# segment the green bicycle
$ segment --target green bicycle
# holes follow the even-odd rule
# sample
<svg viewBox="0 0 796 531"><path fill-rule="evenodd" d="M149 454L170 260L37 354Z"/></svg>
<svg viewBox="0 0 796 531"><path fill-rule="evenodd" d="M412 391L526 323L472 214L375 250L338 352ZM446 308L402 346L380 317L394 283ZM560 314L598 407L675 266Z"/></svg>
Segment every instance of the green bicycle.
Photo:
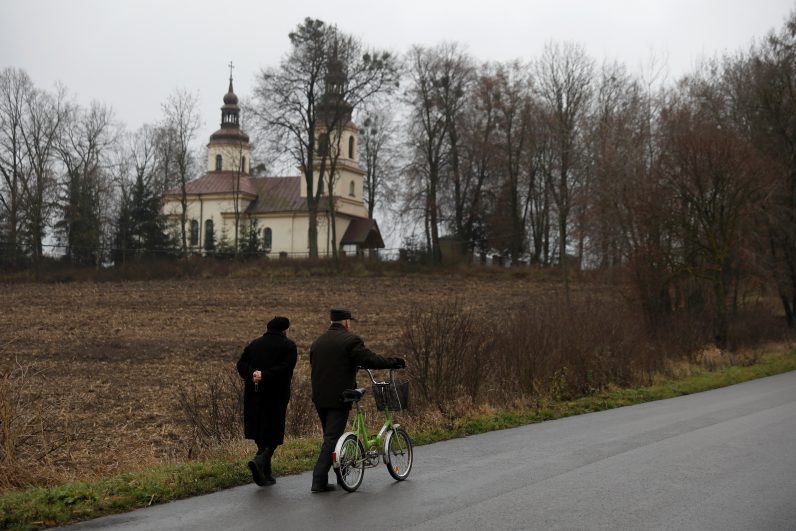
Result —
<svg viewBox="0 0 796 531"><path fill-rule="evenodd" d="M403 481L409 476L413 462L413 443L405 429L392 421L391 411L405 409L408 403L408 382L395 382L392 369L388 381L376 381L371 370L366 369L371 380L377 408L383 410L385 417L385 422L376 436L372 438L368 436L363 409L360 403L361 398L365 395L367 389L361 388L343 391L344 402L354 403L357 409L351 429L339 438L332 456L333 466L338 476L340 485L349 492L354 492L362 483L364 476L364 469L378 466L380 460L385 464L390 475L397 481Z"/></svg>

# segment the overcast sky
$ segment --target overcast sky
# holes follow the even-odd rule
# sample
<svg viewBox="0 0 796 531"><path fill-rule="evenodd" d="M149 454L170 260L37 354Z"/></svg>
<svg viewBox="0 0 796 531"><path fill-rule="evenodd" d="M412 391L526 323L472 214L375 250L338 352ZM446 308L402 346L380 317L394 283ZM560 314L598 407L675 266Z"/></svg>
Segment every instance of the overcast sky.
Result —
<svg viewBox="0 0 796 531"><path fill-rule="evenodd" d="M227 88L228 63L233 60L236 93L244 98L250 93L257 72L264 66L276 65L289 48L288 33L307 16L319 18L361 38L368 45L404 53L413 44L431 46L445 40L461 42L477 60L531 59L539 55L546 41L578 41L596 61L618 60L634 71L653 53L666 56L671 80L691 70L702 58L746 48L773 28L780 28L795 3L791 0L395 0L304 0L209 1L205 0L0 0L0 68L11 66L25 69L38 87L50 88L59 80L84 104L95 98L114 107L118 119L130 129L159 120L160 105L177 86L199 94L203 126L199 142L203 144L219 124L221 99Z"/></svg>

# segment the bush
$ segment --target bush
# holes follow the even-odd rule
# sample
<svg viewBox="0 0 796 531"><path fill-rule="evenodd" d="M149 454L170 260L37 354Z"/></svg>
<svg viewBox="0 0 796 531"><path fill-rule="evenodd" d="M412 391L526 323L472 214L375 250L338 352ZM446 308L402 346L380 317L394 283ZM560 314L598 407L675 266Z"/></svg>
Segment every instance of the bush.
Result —
<svg viewBox="0 0 796 531"><path fill-rule="evenodd" d="M212 449L243 439L243 382L235 369L209 374L205 380L179 391L179 400L191 443L190 456L200 455L203 450ZM286 417L285 434L290 437L299 437L318 434L319 425L316 411L311 400L311 385L307 378L295 375L292 384L291 399L289 403Z"/></svg>
<svg viewBox="0 0 796 531"><path fill-rule="evenodd" d="M485 405L500 405L522 403L542 399L567 400L591 394L610 386L629 386L649 383L654 373L662 368L666 359L681 357L705 344L688 319L672 320L665 326L650 328L639 311L635 311L631 302L612 296L585 296L571 302L562 295L543 295L517 308L508 308L503 315L473 317L473 313L454 301L414 310L401 332L401 347L407 354L413 389L420 406L433 406L443 413Z"/></svg>
<svg viewBox="0 0 796 531"><path fill-rule="evenodd" d="M308 377L300 377L294 374L294 378L291 387L291 398L287 409L285 432L287 436L294 437L300 437L320 434L320 426L317 413L312 401L311 383Z"/></svg>
<svg viewBox="0 0 796 531"><path fill-rule="evenodd" d="M228 370L208 375L206 379L187 388L181 388L179 392L179 400L190 434L192 445L191 455L197 450L216 446L241 438L243 434L242 424L243 412L243 382L235 370Z"/></svg>
<svg viewBox="0 0 796 531"><path fill-rule="evenodd" d="M490 356L492 338L475 318L472 312L463 308L459 301L448 302L425 308L415 308L409 312L411 316L403 327L401 350L406 352L413 382L412 387L420 403L433 405L443 412L449 411L451 403L465 399L475 401L479 399L488 365L484 363Z"/></svg>
<svg viewBox="0 0 796 531"><path fill-rule="evenodd" d="M590 394L611 384L625 385L634 381L637 375L652 370L656 360L649 350L642 320L635 316L621 299L588 297L576 302L569 302L562 296L548 295L534 300L520 311L516 311L506 317L496 347L501 356L494 364L498 369L497 380L505 383L507 390L520 397L541 395L557 399L568 399Z"/></svg>

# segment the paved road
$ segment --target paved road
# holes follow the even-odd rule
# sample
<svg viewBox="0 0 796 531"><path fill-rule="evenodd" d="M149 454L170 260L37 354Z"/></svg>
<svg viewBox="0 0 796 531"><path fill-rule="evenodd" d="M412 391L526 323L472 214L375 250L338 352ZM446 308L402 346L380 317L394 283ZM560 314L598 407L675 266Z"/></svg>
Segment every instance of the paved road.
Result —
<svg viewBox="0 0 796 531"><path fill-rule="evenodd" d="M276 485L265 489L250 485L83 523L69 529L165 530L334 529L635 529L796 530L796 371L710 392L480 435L417 448L415 467L409 480L396 484L382 467L367 470L363 485L357 493L310 494L310 474L279 478Z"/></svg>

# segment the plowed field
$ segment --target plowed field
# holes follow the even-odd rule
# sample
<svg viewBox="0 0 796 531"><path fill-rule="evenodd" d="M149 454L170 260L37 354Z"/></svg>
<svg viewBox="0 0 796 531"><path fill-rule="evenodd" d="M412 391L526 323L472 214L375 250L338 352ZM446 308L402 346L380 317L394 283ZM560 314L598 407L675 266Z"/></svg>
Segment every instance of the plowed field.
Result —
<svg viewBox="0 0 796 531"><path fill-rule="evenodd" d="M309 344L328 326L328 308L335 306L349 307L358 319L354 329L376 353L401 356L396 346L402 321L414 309L447 299L458 299L464 307L488 311L520 305L543 287L526 279L413 275L405 276L359 278L337 277L214 279L113 283L25 284L0 285L0 368L6 371L17 363L43 372L36 380L41 400L59 404L53 413L69 421L69 429L81 434L56 464L71 478L114 472L186 457L186 429L178 399L180 386L189 386L221 370L232 370L245 343L263 333L266 322L275 315L288 315L292 324L289 335L299 346L298 374L306 374Z"/></svg>

